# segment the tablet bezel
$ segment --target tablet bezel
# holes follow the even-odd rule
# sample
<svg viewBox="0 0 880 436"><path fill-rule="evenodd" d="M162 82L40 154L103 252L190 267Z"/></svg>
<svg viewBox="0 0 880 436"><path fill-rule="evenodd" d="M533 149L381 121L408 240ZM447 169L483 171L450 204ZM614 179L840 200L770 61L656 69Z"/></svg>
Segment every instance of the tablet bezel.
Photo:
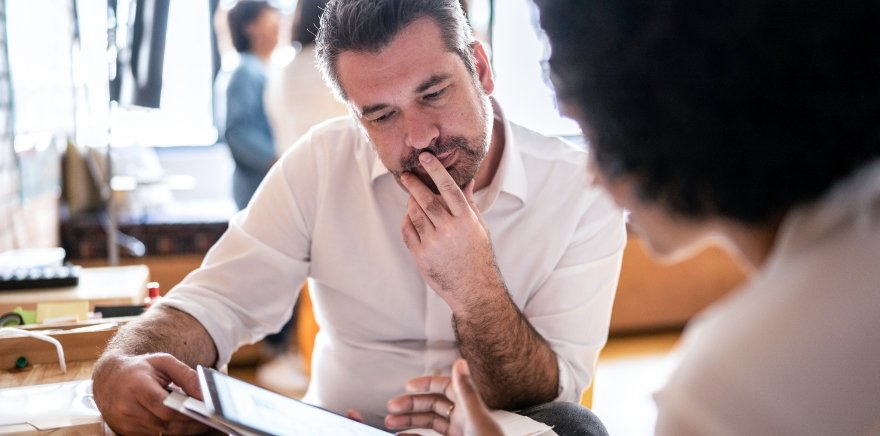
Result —
<svg viewBox="0 0 880 436"><path fill-rule="evenodd" d="M205 406L211 414L219 417L223 417L222 408L219 399L219 395L217 395L215 384L213 378L213 372L217 372L215 370L198 365L196 369L198 374L199 381Z"/></svg>
<svg viewBox="0 0 880 436"><path fill-rule="evenodd" d="M218 420L227 425L237 427L241 429L263 435L271 435L265 431L231 419L225 416L223 412L223 406L217 391L216 382L216 378L233 378L228 375L222 373L212 368L208 368L198 365L197 370L205 406L210 413L213 419ZM264 390L275 394L313 409L318 413L323 413L330 414L343 419L350 419L332 411L313 405L306 403L296 399L284 396L255 385L249 385L254 389ZM368 431L377 435L382 434L390 435L393 434L360 422L352 420L350 423L356 426L363 426L364 433Z"/></svg>

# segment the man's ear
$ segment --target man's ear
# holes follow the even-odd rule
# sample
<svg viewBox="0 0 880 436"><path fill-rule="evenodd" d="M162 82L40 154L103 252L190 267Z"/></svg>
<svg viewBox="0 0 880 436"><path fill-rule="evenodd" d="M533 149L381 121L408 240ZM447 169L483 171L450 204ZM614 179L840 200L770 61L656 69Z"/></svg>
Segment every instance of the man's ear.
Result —
<svg viewBox="0 0 880 436"><path fill-rule="evenodd" d="M483 46L479 41L474 41L472 44L472 51L474 58L477 79L482 86L487 96L490 95L494 92L494 79L492 71L485 48Z"/></svg>

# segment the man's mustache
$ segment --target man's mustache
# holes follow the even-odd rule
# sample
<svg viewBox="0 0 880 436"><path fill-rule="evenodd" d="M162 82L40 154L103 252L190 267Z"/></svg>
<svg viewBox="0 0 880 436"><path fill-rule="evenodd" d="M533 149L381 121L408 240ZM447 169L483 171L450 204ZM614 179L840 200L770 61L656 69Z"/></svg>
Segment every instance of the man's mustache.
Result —
<svg viewBox="0 0 880 436"><path fill-rule="evenodd" d="M401 171L404 172L408 171L411 172L420 165L418 156L425 151L435 156L443 154L455 149L460 149L467 150L467 142L465 138L458 136L442 140L437 140L429 146L423 149L415 150L401 161Z"/></svg>

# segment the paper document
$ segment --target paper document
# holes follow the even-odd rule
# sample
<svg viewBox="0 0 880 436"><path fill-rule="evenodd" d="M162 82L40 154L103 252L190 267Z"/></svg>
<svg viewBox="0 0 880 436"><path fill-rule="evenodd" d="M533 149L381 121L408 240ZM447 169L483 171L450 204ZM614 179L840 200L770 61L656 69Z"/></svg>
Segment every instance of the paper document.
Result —
<svg viewBox="0 0 880 436"><path fill-rule="evenodd" d="M101 416L92 398L92 380L77 381L26 386L0 389L0 434L18 434L25 429L31 431L48 431L89 424L102 425Z"/></svg>

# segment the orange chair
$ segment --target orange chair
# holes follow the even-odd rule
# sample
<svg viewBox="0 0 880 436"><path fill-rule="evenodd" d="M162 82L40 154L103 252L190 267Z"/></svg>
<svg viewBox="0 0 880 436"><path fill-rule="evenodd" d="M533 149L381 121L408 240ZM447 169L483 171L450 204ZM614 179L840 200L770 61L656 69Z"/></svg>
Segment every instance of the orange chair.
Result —
<svg viewBox="0 0 880 436"><path fill-rule="evenodd" d="M295 329L298 347L304 360L304 367L306 375L310 376L312 352L319 327L315 319L308 288L307 282L303 287L300 296L298 311Z"/></svg>

